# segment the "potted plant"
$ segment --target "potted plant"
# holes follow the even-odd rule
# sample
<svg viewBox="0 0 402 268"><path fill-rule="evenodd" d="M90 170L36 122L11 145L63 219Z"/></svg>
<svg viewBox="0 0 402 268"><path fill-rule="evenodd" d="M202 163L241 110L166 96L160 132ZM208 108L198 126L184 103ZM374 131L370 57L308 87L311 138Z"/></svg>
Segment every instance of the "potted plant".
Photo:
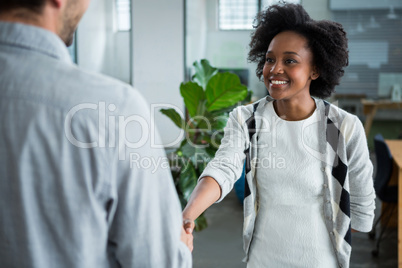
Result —
<svg viewBox="0 0 402 268"><path fill-rule="evenodd" d="M188 112L187 118L182 118L176 110L172 108L168 109L161 109L160 111L174 122L176 126L185 131L185 138L171 156L170 161L171 169L175 184L182 206L186 205L191 194L197 183L197 180L208 163L214 156L220 144L223 134L223 130L228 119L228 113L237 105L242 102L248 102L251 97L251 93L246 86L241 84L239 77L236 74L228 72L221 73L218 69L211 66L207 60L204 59L199 62L194 62L195 73L191 81L180 84L180 92ZM203 214L195 222L195 230L200 230L206 227L207 223Z"/></svg>

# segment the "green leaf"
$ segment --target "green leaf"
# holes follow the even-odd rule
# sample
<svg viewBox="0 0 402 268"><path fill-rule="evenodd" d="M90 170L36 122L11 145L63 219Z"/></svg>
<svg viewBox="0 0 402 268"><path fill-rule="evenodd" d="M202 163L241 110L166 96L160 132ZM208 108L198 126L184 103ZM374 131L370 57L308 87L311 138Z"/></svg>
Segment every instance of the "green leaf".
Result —
<svg viewBox="0 0 402 268"><path fill-rule="evenodd" d="M228 120L228 116L226 115L221 115L219 116L215 116L213 119L212 124L212 128L216 130L222 130L226 125Z"/></svg>
<svg viewBox="0 0 402 268"><path fill-rule="evenodd" d="M190 158L194 159L194 155L198 155L198 157L208 157L208 155L205 151L205 148L209 146L207 145L203 145L191 144L188 142L187 142L180 148L182 152L184 157ZM194 161L193 163L195 163ZM203 156L204 155L206 156Z"/></svg>
<svg viewBox="0 0 402 268"><path fill-rule="evenodd" d="M205 132L211 132L212 130L212 128L213 118L209 112L205 111L204 110L204 115L193 118L193 119L196 124L196 129L200 132L204 133Z"/></svg>
<svg viewBox="0 0 402 268"><path fill-rule="evenodd" d="M228 119L228 114L214 114L207 112L206 112L203 117L197 118L196 122L197 122L196 128L203 133L210 133L216 130L221 130L226 126Z"/></svg>
<svg viewBox="0 0 402 268"><path fill-rule="evenodd" d="M252 98L253 91L249 90L245 99L242 100L242 105L250 103Z"/></svg>
<svg viewBox="0 0 402 268"><path fill-rule="evenodd" d="M197 109L196 115L204 116L204 115L206 111L206 105L205 92L204 95L203 94L204 99L200 101L198 106Z"/></svg>
<svg viewBox="0 0 402 268"><path fill-rule="evenodd" d="M216 151L216 149L215 148L211 149L211 145L207 144L198 144L194 145L187 142L187 143L183 145L180 149L183 154L183 156L189 159L192 163L194 167L202 172L205 167L204 163L205 164L206 164L210 161L211 161ZM203 168L200 170L199 167Z"/></svg>
<svg viewBox="0 0 402 268"><path fill-rule="evenodd" d="M185 105L188 110L191 117L193 117L197 115L197 111L201 110L203 109L199 109L199 104L203 105L203 101L205 100L205 94L203 89L197 83L193 82L189 82L185 83L180 84L180 92L184 100Z"/></svg>
<svg viewBox="0 0 402 268"><path fill-rule="evenodd" d="M200 176L206 167L208 163L204 162L202 163L198 163L197 170L199 174L199 176Z"/></svg>
<svg viewBox="0 0 402 268"><path fill-rule="evenodd" d="M226 107L226 108L221 109L213 111L210 113L214 116L222 115L223 114L227 114L230 112L239 105L239 103L235 103L234 105ZM240 100L240 105L245 105L250 103L251 101L252 96L253 92L249 90L248 90L246 98L241 101Z"/></svg>
<svg viewBox="0 0 402 268"><path fill-rule="evenodd" d="M207 101L207 110L210 111L219 110L233 105L247 97L248 92L247 87L241 84L239 77L235 74L226 72L228 73L219 73L212 77L209 82L207 86L205 94Z"/></svg>
<svg viewBox="0 0 402 268"><path fill-rule="evenodd" d="M212 134L214 135L208 136L204 136L203 139L210 145L207 149L214 153L209 155L211 155L212 158L219 147L221 143L221 141L223 137L224 136L223 131L217 131Z"/></svg>
<svg viewBox="0 0 402 268"><path fill-rule="evenodd" d="M191 194L195 187L197 183L197 179L198 179L195 169L193 165L190 161L188 161L182 170L180 175L180 179L179 186L185 200L188 201Z"/></svg>
<svg viewBox="0 0 402 268"><path fill-rule="evenodd" d="M192 163L193 163L197 170L201 168L200 173L200 175L205 167L204 163L205 164L209 163L212 159L207 151L208 147L203 147L205 148L198 148L196 149L196 153L191 158Z"/></svg>
<svg viewBox="0 0 402 268"><path fill-rule="evenodd" d="M173 121L175 125L182 129L185 129L185 122L175 109L171 108L167 109L161 109L160 112L167 116Z"/></svg>
<svg viewBox="0 0 402 268"><path fill-rule="evenodd" d="M193 77L193 81L197 82L203 89L206 89L206 87L210 78L214 76L218 71L218 69L213 67L210 65L208 60L204 59L203 58L200 62L196 61L193 64L194 67L196 72L194 76Z"/></svg>
<svg viewBox="0 0 402 268"><path fill-rule="evenodd" d="M182 153L184 157L188 157L189 158L195 154L196 150L196 148L187 142L181 146L181 149L180 147Z"/></svg>
<svg viewBox="0 0 402 268"><path fill-rule="evenodd" d="M198 232L199 231L203 230L204 229L208 226L207 221L205 217L204 213L200 215L195 221L195 228L194 230Z"/></svg>

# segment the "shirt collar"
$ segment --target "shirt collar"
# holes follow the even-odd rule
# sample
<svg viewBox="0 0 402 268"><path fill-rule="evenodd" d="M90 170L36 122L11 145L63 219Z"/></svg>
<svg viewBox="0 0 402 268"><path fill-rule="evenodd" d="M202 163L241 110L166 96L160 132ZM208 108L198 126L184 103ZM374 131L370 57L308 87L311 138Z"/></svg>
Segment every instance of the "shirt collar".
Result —
<svg viewBox="0 0 402 268"><path fill-rule="evenodd" d="M18 46L18 47L36 51L43 54L60 60L68 63L72 63L72 61L66 46L60 38L55 34L49 31L42 28L26 24L19 23L15 23L3 22L0 21L0 44L5 45L14 46Z"/></svg>

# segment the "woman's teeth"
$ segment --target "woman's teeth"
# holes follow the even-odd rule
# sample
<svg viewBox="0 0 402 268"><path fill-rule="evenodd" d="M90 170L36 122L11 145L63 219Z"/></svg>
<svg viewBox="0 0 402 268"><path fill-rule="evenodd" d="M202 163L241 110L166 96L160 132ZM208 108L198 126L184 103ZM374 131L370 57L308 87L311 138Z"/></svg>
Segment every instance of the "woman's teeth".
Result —
<svg viewBox="0 0 402 268"><path fill-rule="evenodd" d="M271 80L271 83L277 85L281 84L285 84L288 82L286 81L281 81L275 80Z"/></svg>

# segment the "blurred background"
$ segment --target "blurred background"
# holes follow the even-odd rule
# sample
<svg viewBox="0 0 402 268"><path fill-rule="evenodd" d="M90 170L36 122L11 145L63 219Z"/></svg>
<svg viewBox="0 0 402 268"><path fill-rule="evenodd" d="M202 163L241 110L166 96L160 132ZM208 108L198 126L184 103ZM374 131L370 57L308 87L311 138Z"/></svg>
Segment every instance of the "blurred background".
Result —
<svg viewBox="0 0 402 268"><path fill-rule="evenodd" d="M80 67L109 75L131 84L142 92L151 104L171 104L184 110L184 105L179 92L179 83L190 80L193 61L207 58L213 67L236 72L253 93L254 101L266 95L265 85L255 76L255 65L247 62L248 46L254 18L257 12L278 1L272 0L172 0L168 1L158 0L147 1L135 0L93 0L77 31L74 45L70 48L72 57ZM344 25L349 39L350 63L332 101L338 100L341 107L359 116L364 123L365 116L361 99L391 99L392 86L402 83L402 0L292 0L286 2L301 3L313 19L331 19ZM402 111L398 109L388 110L379 109L375 116L369 138L370 145L374 133L383 130L386 138L396 138L402 131ZM164 130L163 143L174 147L179 144L170 145L176 140L179 130L159 113L155 112L156 124Z"/></svg>
<svg viewBox="0 0 402 268"><path fill-rule="evenodd" d="M163 129L162 141L167 150L178 147L179 129L158 111L161 107L173 106L185 113L185 108L179 89L181 83L190 80L193 73L193 62L205 58L215 67L238 74L243 84L253 91L252 101L267 95L264 84L255 76L255 65L247 62L248 47L255 13L278 1L269 0L93 0L76 33L75 41L70 50L73 60L84 69L100 72L131 84L141 92L153 107L155 122L159 129ZM340 85L336 89L336 93L329 101L358 116L365 125L368 142L374 166L377 162L374 147L374 135L380 133L386 139L402 139L402 112L401 97L402 75L402 0L290 0L286 2L301 3L313 19L324 19L337 21L343 25L348 34L350 55L349 64ZM235 196L230 195L223 203L211 208L207 213L209 227L195 236L194 267L244 267L241 236L242 208ZM364 234L354 234L357 251L352 257L352 267L397 267L396 236L395 230L386 249L378 259L373 259L370 253L375 243Z"/></svg>

